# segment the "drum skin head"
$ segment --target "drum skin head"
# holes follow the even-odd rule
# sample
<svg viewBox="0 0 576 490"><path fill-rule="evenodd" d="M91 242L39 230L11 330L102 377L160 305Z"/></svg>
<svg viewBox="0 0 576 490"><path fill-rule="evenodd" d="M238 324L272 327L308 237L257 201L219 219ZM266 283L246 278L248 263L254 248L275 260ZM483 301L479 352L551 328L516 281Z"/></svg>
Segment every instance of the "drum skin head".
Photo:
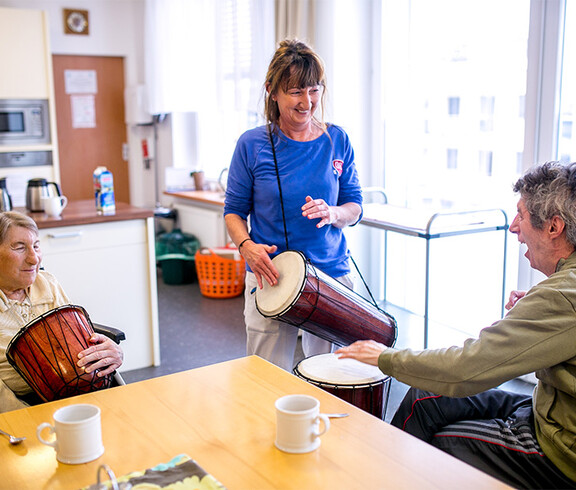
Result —
<svg viewBox="0 0 576 490"><path fill-rule="evenodd" d="M313 385L318 387L371 414L382 420L385 418L386 409L391 380L390 376L384 375L376 366L368 365L354 359L340 359L335 353L328 353L308 357L299 362L293 371L295 375Z"/></svg>
<svg viewBox="0 0 576 490"><path fill-rule="evenodd" d="M369 384L381 381L386 377L376 366L369 365L353 359L339 359L337 355L332 353L326 353L309 357L301 361L296 368L298 373L311 380L319 383L330 384L342 387L349 385L359 386Z"/></svg>
<svg viewBox="0 0 576 490"><path fill-rule="evenodd" d="M280 275L278 282L275 286L271 286L264 280L262 289L257 288L256 293L256 305L259 312L266 317L274 317L282 314L291 307L302 291L305 282L306 274L306 263L304 257L300 252L292 251L286 251L277 255L272 260Z"/></svg>

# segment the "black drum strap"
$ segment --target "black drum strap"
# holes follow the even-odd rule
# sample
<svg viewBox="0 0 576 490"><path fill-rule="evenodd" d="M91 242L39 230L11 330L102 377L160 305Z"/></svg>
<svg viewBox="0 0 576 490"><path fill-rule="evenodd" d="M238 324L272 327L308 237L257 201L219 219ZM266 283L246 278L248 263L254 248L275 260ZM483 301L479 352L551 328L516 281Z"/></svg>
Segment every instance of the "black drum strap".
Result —
<svg viewBox="0 0 576 490"><path fill-rule="evenodd" d="M283 219L284 233L286 246L286 250L290 250L288 238L286 221L285 212L283 204L283 197L279 172L279 170L272 133L271 124L268 124L268 133L271 144L272 152L274 161L278 187L279 191L279 195L282 214Z"/></svg>
<svg viewBox="0 0 576 490"><path fill-rule="evenodd" d="M370 289L363 276L358 266L353 258L351 254L350 255L350 259L354 265L358 274L361 279L363 284L371 299L373 305L380 311L385 314L389 316L378 304L374 297L373 296Z"/></svg>
<svg viewBox="0 0 576 490"><path fill-rule="evenodd" d="M290 250L288 238L285 214L283 203L283 196L279 171L271 127L271 123L268 126L268 133L271 145L273 157L274 161L280 200L282 214L286 247L286 250ZM371 299L373 305L379 310L387 315L388 315L377 303L372 294L359 268L353 258L350 253L350 257L361 279L363 284Z"/></svg>

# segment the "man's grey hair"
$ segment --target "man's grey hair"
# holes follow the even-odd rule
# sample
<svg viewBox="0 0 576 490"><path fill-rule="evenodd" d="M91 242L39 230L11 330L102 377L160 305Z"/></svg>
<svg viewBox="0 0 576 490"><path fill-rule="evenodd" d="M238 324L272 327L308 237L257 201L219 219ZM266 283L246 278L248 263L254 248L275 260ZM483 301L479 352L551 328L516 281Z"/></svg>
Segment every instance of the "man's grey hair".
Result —
<svg viewBox="0 0 576 490"><path fill-rule="evenodd" d="M513 188L514 192L519 193L530 215L531 223L536 229L543 229L544 222L558 215L565 223L566 237L570 244L576 246L576 163L564 164L557 162L547 162L531 169L515 183Z"/></svg>

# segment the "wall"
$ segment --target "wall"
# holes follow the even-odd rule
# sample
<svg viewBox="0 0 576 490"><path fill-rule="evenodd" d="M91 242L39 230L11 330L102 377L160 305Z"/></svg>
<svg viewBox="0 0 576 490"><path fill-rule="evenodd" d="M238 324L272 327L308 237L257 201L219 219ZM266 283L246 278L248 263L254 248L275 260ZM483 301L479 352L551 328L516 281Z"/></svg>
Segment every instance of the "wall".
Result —
<svg viewBox="0 0 576 490"><path fill-rule="evenodd" d="M67 54L93 56L124 56L125 66L125 87L131 87L144 83L144 52L143 48L144 0L100 0L96 2L88 0L0 0L0 6L44 10L48 13L50 28L50 36L51 50L53 54ZM154 168L145 169L141 155L140 138L145 137L152 138L153 134L151 127L138 127L130 125L128 129L131 204L142 206L154 206ZM64 34L62 9L75 8L89 10L90 32L88 36Z"/></svg>

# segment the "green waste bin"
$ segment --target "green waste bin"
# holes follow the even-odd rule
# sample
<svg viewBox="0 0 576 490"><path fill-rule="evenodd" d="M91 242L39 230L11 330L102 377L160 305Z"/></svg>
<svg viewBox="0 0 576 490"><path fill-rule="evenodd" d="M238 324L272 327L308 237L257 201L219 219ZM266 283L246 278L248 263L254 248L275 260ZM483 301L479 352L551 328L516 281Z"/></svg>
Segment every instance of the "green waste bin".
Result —
<svg viewBox="0 0 576 490"><path fill-rule="evenodd" d="M187 284L197 281L197 277L195 265L195 253L200 247L199 241L194 235L183 232L179 229L174 229L172 232L159 234L156 239L156 260L162 271L162 276L164 283L172 285Z"/></svg>

